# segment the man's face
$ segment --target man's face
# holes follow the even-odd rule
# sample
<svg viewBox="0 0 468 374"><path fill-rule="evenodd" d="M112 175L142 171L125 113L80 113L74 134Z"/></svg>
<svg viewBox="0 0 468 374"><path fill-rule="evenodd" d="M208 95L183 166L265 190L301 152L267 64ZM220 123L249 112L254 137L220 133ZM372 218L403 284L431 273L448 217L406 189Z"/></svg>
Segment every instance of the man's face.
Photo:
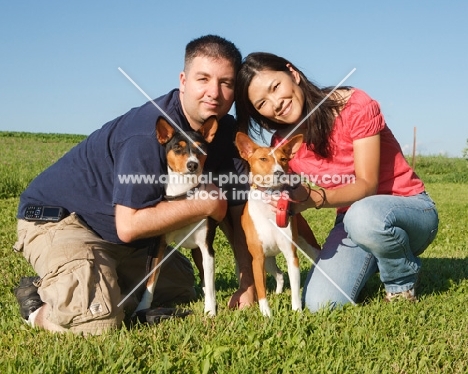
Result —
<svg viewBox="0 0 468 374"><path fill-rule="evenodd" d="M216 115L218 119L227 114L232 106L234 99L234 94L235 72L231 63L224 59L215 59L207 57L199 56L193 59L191 63L180 75L180 97L184 113L193 129L197 130L211 115Z"/></svg>

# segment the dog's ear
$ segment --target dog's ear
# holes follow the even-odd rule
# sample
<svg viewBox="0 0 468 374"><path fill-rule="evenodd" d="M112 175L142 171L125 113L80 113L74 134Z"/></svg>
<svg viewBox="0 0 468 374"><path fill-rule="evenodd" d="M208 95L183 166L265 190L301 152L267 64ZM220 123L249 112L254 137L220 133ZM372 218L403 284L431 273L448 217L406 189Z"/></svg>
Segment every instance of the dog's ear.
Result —
<svg viewBox="0 0 468 374"><path fill-rule="evenodd" d="M249 136L244 133L240 132L237 132L235 142L236 146L238 149L241 157L247 161L257 148L259 148L259 145L252 141Z"/></svg>
<svg viewBox="0 0 468 374"><path fill-rule="evenodd" d="M217 117L213 115L206 120L202 127L198 130L202 135L205 138L206 142L210 143L213 139L218 128L218 123L216 118Z"/></svg>
<svg viewBox="0 0 468 374"><path fill-rule="evenodd" d="M293 137L287 142L280 147L288 156L289 154L289 158L292 158L294 155L299 149L303 141L303 135L299 134L300 135L296 135Z"/></svg>
<svg viewBox="0 0 468 374"><path fill-rule="evenodd" d="M159 143L163 145L167 143L173 136L175 132L174 128L163 118L161 117L157 119L156 126L156 137Z"/></svg>

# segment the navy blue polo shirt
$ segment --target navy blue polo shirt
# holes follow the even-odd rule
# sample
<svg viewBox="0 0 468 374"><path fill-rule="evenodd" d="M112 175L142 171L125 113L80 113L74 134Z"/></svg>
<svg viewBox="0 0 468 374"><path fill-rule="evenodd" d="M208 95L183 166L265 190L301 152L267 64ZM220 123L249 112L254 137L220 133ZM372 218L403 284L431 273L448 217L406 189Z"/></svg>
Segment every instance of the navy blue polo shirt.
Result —
<svg viewBox="0 0 468 374"><path fill-rule="evenodd" d="M122 243L117 236L114 207L117 204L137 209L153 206L164 197L164 185L159 183L161 174L167 174L165 150L156 139L155 125L158 118L165 115L150 101L107 123L73 148L55 163L34 179L21 196L17 218L24 218L25 209L27 204L60 206L79 215L97 234L105 240L116 243ZM234 143L236 123L232 116L226 115L219 122L219 126L213 141L209 144L205 170L215 173L246 173L245 164L241 161ZM186 131L192 130L183 113L179 97L179 89L153 100L180 128ZM131 176L144 176L140 183L127 179Z"/></svg>

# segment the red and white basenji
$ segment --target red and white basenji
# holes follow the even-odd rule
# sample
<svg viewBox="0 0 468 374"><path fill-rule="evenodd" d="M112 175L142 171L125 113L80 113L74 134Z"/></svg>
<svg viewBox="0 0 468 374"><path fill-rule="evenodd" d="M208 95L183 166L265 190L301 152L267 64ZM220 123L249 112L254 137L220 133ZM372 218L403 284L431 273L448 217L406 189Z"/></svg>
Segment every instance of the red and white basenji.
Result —
<svg viewBox="0 0 468 374"><path fill-rule="evenodd" d="M199 181L207 155L207 143L211 142L219 126L214 116L208 119L198 131L189 131L182 133L177 131L163 118L159 118L156 125L156 135L158 142L165 146L168 166L168 173L165 198L169 201L184 199L200 185ZM214 255L213 244L216 227L216 223L213 219L209 218L188 237L185 237L198 226L199 222L165 234L160 239L157 257L153 259L150 270L152 275L148 278L146 290L135 312L150 308L153 299L154 291L160 270L158 264L162 261L167 244L174 242L182 247L192 249L199 248L201 252L203 265L198 265L199 270L203 269L203 276L205 299L205 312L212 316L216 315L216 307L214 279Z"/></svg>
<svg viewBox="0 0 468 374"><path fill-rule="evenodd" d="M236 145L242 158L249 162L250 168L251 190L241 219L241 223L246 236L248 249L252 256L252 265L256 290L260 309L263 315L270 317L271 313L266 296L266 276L265 269L276 278L276 293L281 293L283 288L283 275L277 267L274 256L282 252L286 259L291 288L292 310L302 310L300 294L300 275L299 262L295 242L310 258L315 259L318 253L317 244L312 234L313 239L308 241L303 238L298 238L297 216L291 216L286 227L275 226L275 213L264 194L279 194L284 186L280 179L288 172L288 162L301 145L303 139L303 135L296 135L276 150L269 147L262 147L253 142L246 134L238 132L236 136Z"/></svg>

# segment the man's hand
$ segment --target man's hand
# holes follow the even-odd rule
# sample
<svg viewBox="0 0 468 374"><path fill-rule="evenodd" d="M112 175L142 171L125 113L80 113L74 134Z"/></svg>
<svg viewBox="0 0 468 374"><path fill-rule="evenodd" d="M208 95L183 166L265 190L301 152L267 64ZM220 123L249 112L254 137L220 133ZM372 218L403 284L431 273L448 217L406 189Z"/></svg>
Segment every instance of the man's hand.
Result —
<svg viewBox="0 0 468 374"><path fill-rule="evenodd" d="M255 302L255 288L253 285L245 289L239 288L233 295L230 299L228 305L229 308L235 308L242 309L246 307L252 306Z"/></svg>

